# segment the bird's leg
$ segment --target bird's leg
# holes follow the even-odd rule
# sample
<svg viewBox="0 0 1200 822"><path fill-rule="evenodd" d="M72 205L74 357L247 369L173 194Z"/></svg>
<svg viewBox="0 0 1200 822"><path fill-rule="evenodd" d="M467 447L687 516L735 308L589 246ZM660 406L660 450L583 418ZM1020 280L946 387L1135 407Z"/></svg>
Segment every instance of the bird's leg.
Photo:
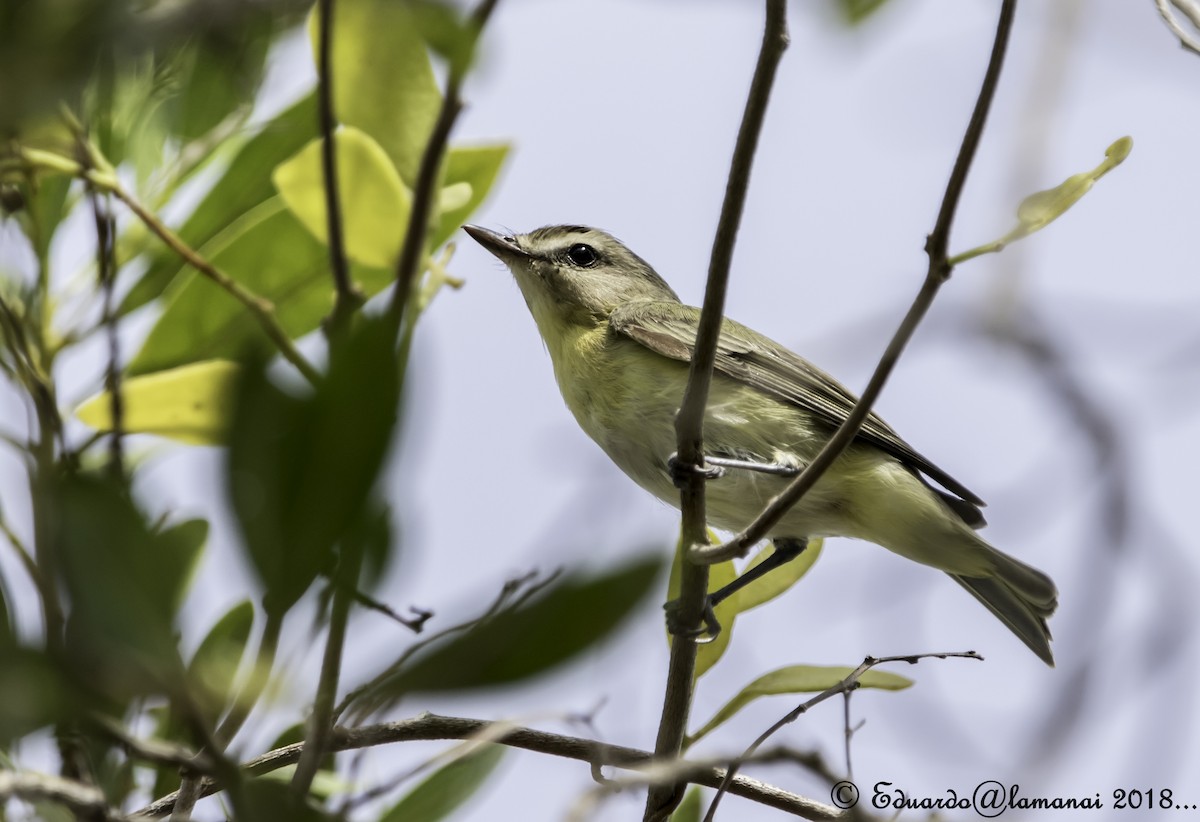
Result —
<svg viewBox="0 0 1200 822"><path fill-rule="evenodd" d="M797 465L774 462L763 462L726 457L704 455L703 466L689 466L685 468L679 461L676 453L672 453L667 460L667 469L675 485L679 487L688 469L698 474L707 480L719 479L725 475L727 469L739 469L786 477L793 477L799 474L803 467Z"/></svg>
<svg viewBox="0 0 1200 822"><path fill-rule="evenodd" d="M773 542L773 553L763 561L720 589L708 595L705 602L702 617L703 627L689 630L681 629L677 621L678 599L666 603L668 629L672 634L696 638L708 635L701 641L710 642L715 639L722 629L715 615L715 607L740 590L774 570L799 557L809 544L807 538L775 538Z"/></svg>

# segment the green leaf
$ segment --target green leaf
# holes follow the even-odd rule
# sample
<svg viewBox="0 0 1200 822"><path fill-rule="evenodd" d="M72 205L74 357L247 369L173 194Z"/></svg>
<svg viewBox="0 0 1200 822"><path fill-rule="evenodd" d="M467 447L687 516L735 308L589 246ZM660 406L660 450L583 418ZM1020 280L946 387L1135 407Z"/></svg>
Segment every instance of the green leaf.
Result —
<svg viewBox="0 0 1200 822"><path fill-rule="evenodd" d="M689 738L689 745L695 742L722 724L755 699L764 696L811 692L822 692L835 687L854 671L856 667L796 665L775 670L756 679L744 688L722 708L699 730ZM912 686L913 680L887 671L869 670L858 679L858 687L888 690L901 690Z"/></svg>
<svg viewBox="0 0 1200 822"><path fill-rule="evenodd" d="M138 695L174 690L181 683L182 669L173 628L178 600L195 561L196 528L192 525L155 534L123 489L113 483L75 475L61 479L54 491L55 518L54 541L71 606L67 629L68 655L83 683L121 702Z"/></svg>
<svg viewBox="0 0 1200 822"><path fill-rule="evenodd" d="M874 13L884 4L887 0L836 0L839 11L846 22L851 25L856 25L862 22Z"/></svg>
<svg viewBox="0 0 1200 822"><path fill-rule="evenodd" d="M501 613L466 632L435 645L381 684L378 692L367 696L383 703L410 692L452 691L500 685L519 681L550 670L613 633L651 591L664 563L654 556L632 561L611 571L591 577L573 575L560 581L524 605Z"/></svg>
<svg viewBox="0 0 1200 822"><path fill-rule="evenodd" d="M191 444L220 444L225 441L232 412L233 388L237 381L239 365L227 360L210 360L124 380L121 389L123 404L122 426L125 432L155 434ZM104 391L84 402L75 413L83 423L101 431L112 431L111 392Z"/></svg>
<svg viewBox="0 0 1200 822"><path fill-rule="evenodd" d="M175 586L164 591L170 596L172 613L177 613L182 606L185 595L193 579L207 539L209 526L207 521L197 518L180 522L158 532L155 537L163 544L158 550L170 552L180 564L178 577L174 580ZM160 584L167 586L173 581L165 578Z"/></svg>
<svg viewBox="0 0 1200 822"><path fill-rule="evenodd" d="M308 232L285 207L281 198L274 198L245 215L202 250L217 267L256 294L273 302L277 321L292 339L316 329L332 308L334 296L327 249ZM134 376L210 359L239 359L253 352L262 354L273 350L271 341L247 309L212 281L193 272L176 283L169 292L167 306L127 370ZM369 296L391 282L392 271L352 266L351 274Z"/></svg>
<svg viewBox="0 0 1200 822"><path fill-rule="evenodd" d="M1092 170L1071 176L1057 187L1029 195L1017 208L1018 224L1007 234L999 239L954 256L948 262L952 266L981 255L999 252L1010 243L1025 237L1040 230L1063 214L1089 191L1097 180L1122 163L1132 150L1132 138L1125 137L1116 141L1106 149L1104 160Z"/></svg>
<svg viewBox="0 0 1200 822"><path fill-rule="evenodd" d="M380 822L438 822L449 816L479 790L491 775L505 754L504 745L488 744L458 758L434 772L404 797L381 817Z"/></svg>
<svg viewBox="0 0 1200 822"><path fill-rule="evenodd" d="M178 90L168 104L172 116L171 129L185 143L202 137L241 107L248 109L253 102L255 91L261 79L273 28L270 14L246 16L235 26L218 27L202 32L200 38L174 54L173 73L177 76Z"/></svg>
<svg viewBox="0 0 1200 822"><path fill-rule="evenodd" d="M287 822L332 822L333 816L322 811L292 790L289 783L268 777L245 779L242 786L242 794L245 804L245 815L236 815L236 819L257 820L287 820Z"/></svg>
<svg viewBox="0 0 1200 822"><path fill-rule="evenodd" d="M470 195L462 204L444 203L433 232L431 244L433 248L439 247L464 223L485 199L495 182L510 148L507 144L488 145L451 148L448 152L442 179L443 192L447 188L463 183L470 185Z"/></svg>
<svg viewBox="0 0 1200 822"><path fill-rule="evenodd" d="M248 212L272 198L276 194L269 177L270 171L297 151L315 135L317 120L315 98L311 93L269 122L237 152L222 175L179 229L178 234L191 248L199 248ZM159 244L151 257L149 268L133 286L121 305L121 314L127 313L160 296L175 277L188 269L174 252Z"/></svg>
<svg viewBox="0 0 1200 822"><path fill-rule="evenodd" d="M693 786L686 794L670 818L671 822L700 822L702 814L703 792L699 786Z"/></svg>
<svg viewBox="0 0 1200 822"><path fill-rule="evenodd" d="M38 730L60 722L67 722L82 716L93 707L87 695L76 691L55 665L42 652L13 645L0 644L0 750L8 749L12 742Z"/></svg>
<svg viewBox="0 0 1200 822"><path fill-rule="evenodd" d="M817 538L812 540L798 557L749 584L730 597L731 606L735 613L744 613L777 597L789 589L805 575L817 561L823 547L823 539ZM743 575L759 564L774 552L773 546L765 546L762 550L755 556L742 572Z"/></svg>
<svg viewBox="0 0 1200 822"><path fill-rule="evenodd" d="M411 189L415 181L420 159L441 105L441 95L436 83L427 51L410 4L401 0L339 0L334 6L332 57L333 97L336 104L336 114L341 123L355 127L370 135L385 151L402 179ZM314 56L318 51L318 27L315 12L310 18L309 29Z"/></svg>
<svg viewBox="0 0 1200 822"><path fill-rule="evenodd" d="M340 210L343 220L345 252L349 258L364 265L375 267L393 267L403 242L411 208L411 193L404 185L384 150L367 134L353 127L343 127L334 136L336 152ZM324 140L319 139L311 142L298 153L275 169L272 179L288 207L310 233L324 244L328 244L326 194L322 157Z"/></svg>
<svg viewBox="0 0 1200 822"><path fill-rule="evenodd" d="M311 396L293 397L270 382L262 368L247 368L239 386L230 438L228 488L251 558L268 591L263 603L269 612L287 611L321 573L331 569L335 544L349 536L371 502L370 493L386 455L397 416L399 381L393 329L385 318L365 318L333 352L327 375Z"/></svg>
<svg viewBox="0 0 1200 822"><path fill-rule="evenodd" d="M235 677L240 666L253 624L254 610L250 600L243 600L228 611L210 630L198 647L188 666L188 674L211 725L215 725L216 720L228 704L232 694Z"/></svg>
<svg viewBox="0 0 1200 822"><path fill-rule="evenodd" d="M714 666L724 654L731 640L737 612L733 596L718 605L714 610L718 622L721 626L721 631L713 640L698 647L694 677L696 680ZM710 565L708 590L710 594L722 588L733 581L737 575L736 568L732 560ZM668 585L668 601L675 601L679 595L683 544L681 538L677 544ZM713 531L708 531L709 541L715 543L719 541ZM672 641L668 633L668 642Z"/></svg>

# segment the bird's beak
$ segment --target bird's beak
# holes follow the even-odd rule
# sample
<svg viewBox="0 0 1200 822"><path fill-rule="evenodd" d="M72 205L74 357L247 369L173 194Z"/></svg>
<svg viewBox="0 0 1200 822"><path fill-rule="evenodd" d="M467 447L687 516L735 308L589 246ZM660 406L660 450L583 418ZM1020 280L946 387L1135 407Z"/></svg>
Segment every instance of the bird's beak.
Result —
<svg viewBox="0 0 1200 822"><path fill-rule="evenodd" d="M530 255L520 247L514 237L502 235L498 233L476 225L464 225L462 229L487 250L506 263L517 258L528 258Z"/></svg>

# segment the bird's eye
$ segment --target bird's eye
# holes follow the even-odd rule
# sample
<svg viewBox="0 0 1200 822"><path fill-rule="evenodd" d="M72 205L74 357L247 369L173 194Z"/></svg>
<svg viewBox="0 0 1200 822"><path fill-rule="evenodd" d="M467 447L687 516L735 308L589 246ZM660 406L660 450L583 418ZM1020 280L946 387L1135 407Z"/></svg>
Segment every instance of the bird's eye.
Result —
<svg viewBox="0 0 1200 822"><path fill-rule="evenodd" d="M566 255L569 261L573 264L582 267L590 267L595 265L599 261L599 257L594 248L586 244L578 243L571 246L568 250Z"/></svg>

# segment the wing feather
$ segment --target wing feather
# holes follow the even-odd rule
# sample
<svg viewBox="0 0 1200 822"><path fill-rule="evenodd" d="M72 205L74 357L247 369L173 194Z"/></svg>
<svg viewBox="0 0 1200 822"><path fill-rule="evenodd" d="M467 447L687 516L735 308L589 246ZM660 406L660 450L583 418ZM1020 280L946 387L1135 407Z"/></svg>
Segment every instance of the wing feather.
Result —
<svg viewBox="0 0 1200 822"><path fill-rule="evenodd" d="M817 415L835 427L846 419L857 400L847 389L814 366L777 343L736 322L725 319L717 346L716 371L776 398ZM621 306L609 316L612 330L663 356L688 363L693 353L700 311L694 307L659 301L638 301ZM953 508L968 524L977 527L984 522L976 507L985 505L981 499L910 446L881 418L872 412L863 424L859 437L877 446L911 468L927 476L961 499Z"/></svg>

